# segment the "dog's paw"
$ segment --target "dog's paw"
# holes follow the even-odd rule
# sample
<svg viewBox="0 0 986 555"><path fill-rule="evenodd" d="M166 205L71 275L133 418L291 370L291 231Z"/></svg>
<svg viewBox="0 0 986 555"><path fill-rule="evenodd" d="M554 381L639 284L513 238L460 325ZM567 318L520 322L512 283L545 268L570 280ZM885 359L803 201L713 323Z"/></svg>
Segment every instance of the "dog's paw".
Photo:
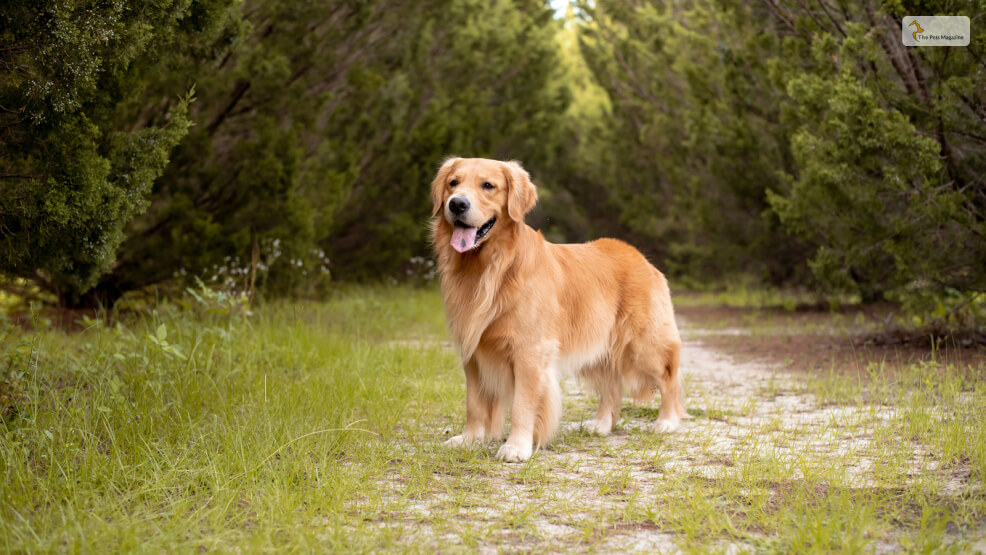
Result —
<svg viewBox="0 0 986 555"><path fill-rule="evenodd" d="M676 419L675 420L669 419L657 419L651 426L651 430L657 433L668 433L672 432L678 428L680 421Z"/></svg>
<svg viewBox="0 0 986 555"><path fill-rule="evenodd" d="M514 445L510 443L506 443L501 446L496 455L497 459L507 462L522 462L530 458L533 449L529 446L525 449Z"/></svg>
<svg viewBox="0 0 986 555"><path fill-rule="evenodd" d="M480 440L474 436L465 434L461 434L451 438L444 442L445 446L450 448L467 447L480 442Z"/></svg>
<svg viewBox="0 0 986 555"><path fill-rule="evenodd" d="M567 431L584 431L588 433L603 436L608 435L612 430L612 423L595 419L590 419L592 420L572 423L566 426Z"/></svg>

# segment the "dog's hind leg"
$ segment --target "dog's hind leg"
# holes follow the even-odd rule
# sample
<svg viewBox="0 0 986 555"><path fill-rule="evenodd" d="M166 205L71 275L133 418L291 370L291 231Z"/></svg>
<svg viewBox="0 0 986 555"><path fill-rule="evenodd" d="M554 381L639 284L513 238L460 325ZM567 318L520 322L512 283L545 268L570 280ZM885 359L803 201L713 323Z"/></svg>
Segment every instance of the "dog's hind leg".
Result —
<svg viewBox="0 0 986 555"><path fill-rule="evenodd" d="M651 429L658 432L670 432L677 428L682 418L689 418L683 407L683 390L679 370L679 363L681 343L677 338L663 336L648 344L638 345L625 364L624 379L636 403L646 403L651 401L659 391L661 396L661 402L657 420L651 425Z"/></svg>
<svg viewBox="0 0 986 555"><path fill-rule="evenodd" d="M589 433L601 435L608 435L619 418L621 408L623 391L621 380L615 370L611 361L604 361L583 370L581 374L584 380L591 390L598 394L600 398L600 403L594 418L590 420L571 424L568 428L574 430L583 429Z"/></svg>
<svg viewBox="0 0 986 555"><path fill-rule="evenodd" d="M661 392L661 405L659 411L658 418L652 426L653 430L659 432L670 432L677 428L681 419L688 417L683 405L683 391L681 378L679 372L680 342L674 341L665 346L663 355L660 359L661 365L658 369L657 381Z"/></svg>

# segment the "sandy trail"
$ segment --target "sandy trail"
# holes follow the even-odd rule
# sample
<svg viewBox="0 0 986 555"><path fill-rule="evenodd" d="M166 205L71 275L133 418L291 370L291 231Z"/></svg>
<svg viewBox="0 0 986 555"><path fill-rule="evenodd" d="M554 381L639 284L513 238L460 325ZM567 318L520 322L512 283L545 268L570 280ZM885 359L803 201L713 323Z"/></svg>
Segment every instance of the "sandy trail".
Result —
<svg viewBox="0 0 986 555"><path fill-rule="evenodd" d="M457 500L454 518L493 533L502 543L481 546L482 551L494 552L500 548L557 550L593 548L605 552L676 552L680 547L675 533L660 526L660 514L650 523L627 523L626 515L659 498L669 481L685 476L695 479L722 479L743 471L744 463L763 459L786 466L789 480L831 478L844 488L880 487L871 479L873 460L868 454L873 428L894 415L892 407L868 405L856 406L822 405L804 388L810 374L779 371L763 364L733 361L728 355L703 345L701 339L705 331L682 324L684 344L681 362L687 390L686 408L695 415L672 434L655 434L646 430L657 414L658 400L641 409L625 401L621 420L610 436L599 437L573 431L561 433L549 447L536 454L536 467L544 476L530 481L519 477L531 465L503 464L483 478L490 481L474 499ZM397 512L404 523L415 523L414 532L445 546L459 542L456 533L429 527L434 514L447 511L454 479L435 475L435 493L402 504ZM572 377L562 382L564 409L561 426L594 416L597 401ZM914 478L939 471L933 457L914 444L908 461ZM969 490L961 470L945 476L945 496ZM716 547L729 552L745 551L755 546L722 541ZM893 533L873 546L879 552L896 550ZM395 472L392 483L394 496L401 492L400 478ZM491 457L497 446L489 446Z"/></svg>

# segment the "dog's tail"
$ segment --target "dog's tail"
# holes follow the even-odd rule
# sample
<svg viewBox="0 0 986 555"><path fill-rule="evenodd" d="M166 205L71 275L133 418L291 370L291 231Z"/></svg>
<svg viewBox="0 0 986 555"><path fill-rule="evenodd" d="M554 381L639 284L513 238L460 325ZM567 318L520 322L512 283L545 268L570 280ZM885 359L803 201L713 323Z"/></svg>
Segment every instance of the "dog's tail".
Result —
<svg viewBox="0 0 986 555"><path fill-rule="evenodd" d="M679 341L668 350L667 371L677 383L677 395L678 403L676 409L679 417L683 419L691 418L684 407L686 400L686 395L683 372L680 363L681 342Z"/></svg>
<svg viewBox="0 0 986 555"><path fill-rule="evenodd" d="M665 326L659 336L663 339L670 338L671 342L666 348L664 355L665 366L664 370L669 379L665 384L676 390L678 403L675 412L679 413L679 418L691 418L684 407L686 396L683 371L680 366L680 357L682 344L675 319L673 305L671 301L670 288L666 278L656 267L650 266L653 272L655 288L657 295L654 317L658 326Z"/></svg>

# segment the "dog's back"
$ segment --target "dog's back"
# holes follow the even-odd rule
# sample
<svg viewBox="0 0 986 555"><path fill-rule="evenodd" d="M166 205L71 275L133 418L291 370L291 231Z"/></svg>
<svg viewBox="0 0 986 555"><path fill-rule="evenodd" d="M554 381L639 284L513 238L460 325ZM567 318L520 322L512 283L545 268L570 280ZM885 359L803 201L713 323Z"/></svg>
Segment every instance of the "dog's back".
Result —
<svg viewBox="0 0 986 555"><path fill-rule="evenodd" d="M637 249L619 240L601 239L586 244L564 245L549 245L548 249L565 275L558 288L564 315L561 319L565 326L560 355L565 364L561 370L576 370L603 398L616 396L614 390L620 383L637 402L648 402L659 391L670 393L662 395L662 412L669 418L686 416L679 395L674 394L680 383L678 365L681 343L673 312L667 280ZM619 406L610 407L615 421Z"/></svg>

